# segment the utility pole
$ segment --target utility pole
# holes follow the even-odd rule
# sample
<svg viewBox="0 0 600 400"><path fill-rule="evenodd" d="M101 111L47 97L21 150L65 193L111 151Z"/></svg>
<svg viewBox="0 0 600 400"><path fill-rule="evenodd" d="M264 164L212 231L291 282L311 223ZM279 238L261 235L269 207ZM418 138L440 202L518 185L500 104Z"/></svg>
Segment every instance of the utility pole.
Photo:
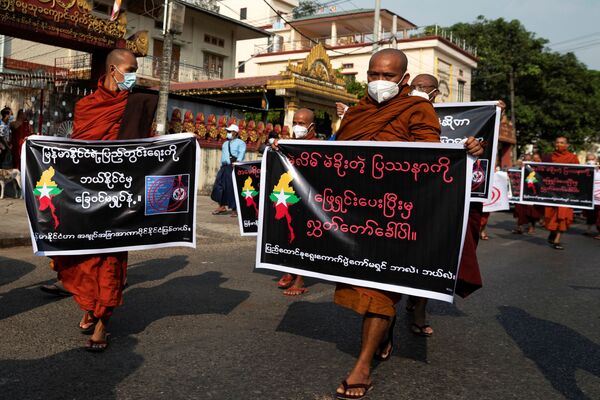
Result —
<svg viewBox="0 0 600 400"><path fill-rule="evenodd" d="M515 140L517 136L516 124L515 107L515 86L514 69L512 65L511 65L509 73L509 82L511 115L511 120L512 128L515 134ZM516 148L512 155L513 163L516 164L517 150L516 152Z"/></svg>
<svg viewBox="0 0 600 400"><path fill-rule="evenodd" d="M380 18L381 0L375 0L374 22L373 35L374 36L373 43L372 53L376 53L379 49L380 33Z"/></svg>
<svg viewBox="0 0 600 400"><path fill-rule="evenodd" d="M159 97L156 116L157 128L157 133L160 135L164 135L167 131L166 127L168 98L170 86L170 78L172 54L172 34L169 29L169 23L170 17L169 13L170 9L170 0L164 0L163 25L162 33L163 35L163 42L162 57L160 73L160 80Z"/></svg>

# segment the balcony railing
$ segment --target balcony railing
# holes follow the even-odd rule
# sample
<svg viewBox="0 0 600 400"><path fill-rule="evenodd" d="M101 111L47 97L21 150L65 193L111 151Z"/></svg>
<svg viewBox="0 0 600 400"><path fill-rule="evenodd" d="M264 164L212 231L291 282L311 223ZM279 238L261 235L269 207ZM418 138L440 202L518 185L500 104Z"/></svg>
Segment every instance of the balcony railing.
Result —
<svg viewBox="0 0 600 400"><path fill-rule="evenodd" d="M366 33L358 33L351 35L343 35L332 38L332 36L311 38L314 40L309 40L305 38L294 41L290 41L281 36L274 36L268 45L255 45L254 54L275 53L289 51L304 50L308 51L318 43L333 47L339 46L356 45L367 45L372 44L375 40L372 32ZM398 31L395 36L397 40L433 36L444 38L465 51L475 56L478 54L476 48L467 45L465 41L455 36L451 32L438 29L431 31L420 29L413 29L415 30ZM394 36L391 32L384 32L380 37L379 41L391 41Z"/></svg>
<svg viewBox="0 0 600 400"><path fill-rule="evenodd" d="M197 66L179 62L171 62L170 79L174 82L187 82L203 80L214 80L223 79L223 73L222 68L204 68ZM160 79L160 75L162 66L162 59L158 57L147 56L142 58L138 58L138 75L142 77Z"/></svg>

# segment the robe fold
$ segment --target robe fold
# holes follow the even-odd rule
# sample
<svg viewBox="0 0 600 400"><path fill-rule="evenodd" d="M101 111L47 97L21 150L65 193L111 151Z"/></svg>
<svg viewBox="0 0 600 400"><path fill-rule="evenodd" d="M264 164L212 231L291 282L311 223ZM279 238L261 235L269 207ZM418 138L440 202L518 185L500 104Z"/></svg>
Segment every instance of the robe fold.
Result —
<svg viewBox="0 0 600 400"><path fill-rule="evenodd" d="M113 309L122 303L122 297L123 287L126 280L127 258L127 252L110 253L89 255L59 256L53 257L55 269L66 290L72 293L75 300L83 311L93 311L95 317L107 320L112 314ZM115 140L119 138L119 134L125 111L130 95L127 91L111 92L103 86L104 77L100 77L96 91L80 100L75 107L73 132L72 139L87 140ZM134 130L137 137L145 137L150 135L147 130ZM152 116L144 115L131 116L141 121L152 120Z"/></svg>
<svg viewBox="0 0 600 400"><path fill-rule="evenodd" d="M550 231L566 232L573 221L573 209L568 207L546 207L544 215L545 219L545 227ZM567 151L554 151L551 155L549 159L551 163L570 164L579 164L579 161L576 155Z"/></svg>

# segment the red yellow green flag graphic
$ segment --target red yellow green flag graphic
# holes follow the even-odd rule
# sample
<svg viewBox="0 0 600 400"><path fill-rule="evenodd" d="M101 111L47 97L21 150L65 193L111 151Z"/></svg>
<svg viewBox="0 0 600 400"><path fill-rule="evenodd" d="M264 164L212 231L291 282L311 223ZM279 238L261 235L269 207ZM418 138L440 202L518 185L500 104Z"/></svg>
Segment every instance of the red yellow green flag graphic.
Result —
<svg viewBox="0 0 600 400"><path fill-rule="evenodd" d="M532 189L534 194L537 194L535 184L538 183L538 180L536 176L536 172L534 171L532 171L526 178L525 180L527 184L528 188Z"/></svg>
<svg viewBox="0 0 600 400"><path fill-rule="evenodd" d="M252 178L248 177L245 181L242 191L241 195L243 196L246 201L246 207L254 207L256 214L257 219L258 217L258 207L254 199L254 198L259 193L255 189L252 184Z"/></svg>
<svg viewBox="0 0 600 400"><path fill-rule="evenodd" d="M62 191L52 179L55 173L54 167L49 167L47 170L43 171L41 178L36 184L33 194L39 198L39 210L44 211L50 209L54 222L54 229L57 229L59 222L56 212L56 208L52 201L53 197L60 194Z"/></svg>
<svg viewBox="0 0 600 400"><path fill-rule="evenodd" d="M293 176L289 172L285 172L281 176L278 183L274 187L273 191L269 197L271 201L273 201L276 211L275 219L280 220L285 217L286 219L289 231L289 244L296 238L291 224L292 219L289 213L289 206L295 204L301 200L296 196L294 188L289 184L293 180Z"/></svg>

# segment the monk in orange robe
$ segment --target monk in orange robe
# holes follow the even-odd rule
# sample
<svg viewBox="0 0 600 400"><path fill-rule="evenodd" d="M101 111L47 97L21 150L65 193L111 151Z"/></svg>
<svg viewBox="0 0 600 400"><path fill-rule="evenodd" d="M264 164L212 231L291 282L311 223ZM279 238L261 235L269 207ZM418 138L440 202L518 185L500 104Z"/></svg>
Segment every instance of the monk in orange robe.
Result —
<svg viewBox="0 0 600 400"><path fill-rule="evenodd" d="M135 82L135 73L137 69L137 60L129 50L117 49L110 52L106 60L106 74L100 78L96 91L76 103L72 139L93 140L111 140L149 136L156 104L144 97L137 97L129 92ZM127 252L118 252L93 255L53 256L54 267L66 290L73 294L74 299L85 313L79 325L81 332L92 334L84 349L91 351L103 351L108 346L106 328L115 307L122 303L122 293L126 278Z"/></svg>
<svg viewBox="0 0 600 400"><path fill-rule="evenodd" d="M547 240L553 248L559 250L565 249L560 242L562 233L566 232L573 221L573 209L568 207L545 207L545 227L551 232ZM568 151L568 142L567 138L563 136L558 136L555 141L555 150L547 159L548 162L565 164L580 164L576 155Z"/></svg>
<svg viewBox="0 0 600 400"><path fill-rule="evenodd" d="M415 142L438 142L441 130L438 118L429 100L418 96L409 96L410 88L407 84L409 78L406 55L401 50L385 49L376 53L371 57L367 73L369 94L355 106L348 109L336 136L336 140L406 141ZM351 372L337 389L336 393L338 398L363 398L372 387L370 374L372 361L376 353L380 361L389 359L392 349L391 339L394 318L396 314L395 305L401 298L401 294L343 284L337 284L334 301L363 315L361 351ZM472 154L479 155L484 151L474 138L470 138L465 145Z"/></svg>

